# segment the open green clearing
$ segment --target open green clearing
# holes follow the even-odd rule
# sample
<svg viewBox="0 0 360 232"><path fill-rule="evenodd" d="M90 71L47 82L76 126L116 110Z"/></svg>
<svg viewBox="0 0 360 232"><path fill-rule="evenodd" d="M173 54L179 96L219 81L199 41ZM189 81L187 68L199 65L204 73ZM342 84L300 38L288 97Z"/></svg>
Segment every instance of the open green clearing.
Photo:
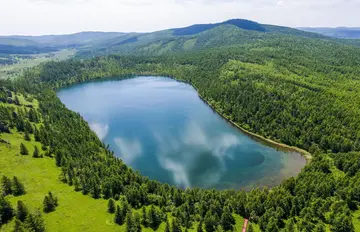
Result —
<svg viewBox="0 0 360 232"><path fill-rule="evenodd" d="M58 61L65 60L71 57L75 54L75 50L68 49L64 49L57 52L39 54L31 55L15 55L17 54L7 55L13 60L15 60L15 63L10 65L0 65L0 78L15 78L21 76L25 70L40 64L46 62L53 60L54 61ZM1 53L0 55L0 59L7 59L9 58L1 57Z"/></svg>

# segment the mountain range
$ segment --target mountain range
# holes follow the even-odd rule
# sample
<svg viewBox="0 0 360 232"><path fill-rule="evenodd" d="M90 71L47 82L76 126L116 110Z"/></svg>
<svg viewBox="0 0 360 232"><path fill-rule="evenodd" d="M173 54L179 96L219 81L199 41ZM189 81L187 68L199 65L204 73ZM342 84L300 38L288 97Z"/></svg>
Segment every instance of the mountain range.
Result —
<svg viewBox="0 0 360 232"><path fill-rule="evenodd" d="M77 49L79 55L84 56L100 55L114 53L121 53L162 54L171 51L180 51L226 45L237 44L260 39L277 35L300 36L311 38L326 38L325 36L318 34L285 27L262 24L248 20L240 19L233 19L224 22L212 24L197 24L182 28L177 28L148 33L97 32L82 32L73 34L63 35L25 36L0 36L0 53L16 53L21 50L22 53L39 53L68 48L73 48Z"/></svg>

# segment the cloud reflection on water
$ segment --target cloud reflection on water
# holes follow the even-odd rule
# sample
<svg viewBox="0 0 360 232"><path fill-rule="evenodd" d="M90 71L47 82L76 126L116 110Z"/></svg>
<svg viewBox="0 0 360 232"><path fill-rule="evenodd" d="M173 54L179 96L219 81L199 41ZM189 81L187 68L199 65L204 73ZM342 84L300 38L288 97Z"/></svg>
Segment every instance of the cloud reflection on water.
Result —
<svg viewBox="0 0 360 232"><path fill-rule="evenodd" d="M197 187L201 182L201 186L205 187L209 187L219 182L222 176L227 170L225 159L233 159L233 154L229 149L240 145L240 141L238 137L229 133L224 133L213 135L206 133L204 129L198 124L190 121L181 134L177 136L167 132L165 137L162 132L160 136L159 132L153 131L154 136L158 144L159 151L157 152L157 156L160 166L171 173L174 181L177 185L185 188L190 187Z"/></svg>
<svg viewBox="0 0 360 232"><path fill-rule="evenodd" d="M94 122L96 123L89 123L91 129L95 132L99 139L103 141L103 140L107 135L109 131L109 125L107 124L98 123Z"/></svg>
<svg viewBox="0 0 360 232"><path fill-rule="evenodd" d="M119 155L123 161L124 161L128 164L130 164L133 162L142 155L142 148L141 143L138 139L130 140L119 137L114 138L114 140L115 143L120 152L119 151Z"/></svg>

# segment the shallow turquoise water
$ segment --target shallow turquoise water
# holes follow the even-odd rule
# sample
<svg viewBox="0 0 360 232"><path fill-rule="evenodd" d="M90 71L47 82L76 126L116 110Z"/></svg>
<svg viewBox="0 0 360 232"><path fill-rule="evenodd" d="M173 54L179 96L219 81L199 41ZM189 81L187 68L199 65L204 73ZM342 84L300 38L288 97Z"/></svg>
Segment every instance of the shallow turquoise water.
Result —
<svg viewBox="0 0 360 232"><path fill-rule="evenodd" d="M246 188L264 186L272 186L280 183L284 178L297 175L306 162L304 158L298 153L280 151L252 139L231 125L215 112L198 97L197 93L190 85L163 77L138 77L124 80L107 80L78 84L59 90L58 95L62 102L70 109L81 114L102 141L110 145L117 156L134 169L153 179L182 187L225 188Z"/></svg>

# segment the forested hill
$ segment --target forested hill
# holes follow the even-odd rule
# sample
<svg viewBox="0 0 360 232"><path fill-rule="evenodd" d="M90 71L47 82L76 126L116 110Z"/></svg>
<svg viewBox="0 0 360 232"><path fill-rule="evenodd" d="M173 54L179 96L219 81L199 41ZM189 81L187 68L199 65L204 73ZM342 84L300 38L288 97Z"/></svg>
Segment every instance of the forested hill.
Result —
<svg viewBox="0 0 360 232"><path fill-rule="evenodd" d="M0 229L7 231L24 229L32 231L44 231L43 227L58 231L203 231L211 232L240 230L243 218L251 219L248 231L330 231L343 232L359 230L360 176L360 48L329 40L244 30L232 25L221 25L215 28L199 33L195 45L201 37L205 45L201 50L181 53L165 53L159 56L104 56L86 60L71 60L47 63L30 70L21 78L11 81L0 80L0 174L8 177L2 178L1 189L5 196L0 196ZM128 77L136 74L166 75L188 82L198 89L200 95L225 116L250 131L279 142L302 148L312 153L313 158L297 177L284 180L282 184L271 189L255 189L250 191L230 190L181 189L151 180L135 172L120 160L95 135L80 115L67 109L56 96L55 90L66 85L107 77ZM246 42L226 45L224 38L237 40L239 35L249 38ZM211 33L218 34L219 29L224 37L211 37ZM43 213L36 211L40 206Z"/></svg>
<svg viewBox="0 0 360 232"><path fill-rule="evenodd" d="M155 55L166 54L175 52L192 51L207 48L211 48L223 46L250 43L257 40L268 39L275 37L290 36L299 36L308 38L329 39L328 37L315 33L307 32L287 27L261 24L256 22L242 19L233 19L224 22L212 24L198 24L182 28L178 28L150 33L136 34L126 35L103 41L93 46L78 50L78 57L92 57L98 55L114 54L115 53L122 54Z"/></svg>

